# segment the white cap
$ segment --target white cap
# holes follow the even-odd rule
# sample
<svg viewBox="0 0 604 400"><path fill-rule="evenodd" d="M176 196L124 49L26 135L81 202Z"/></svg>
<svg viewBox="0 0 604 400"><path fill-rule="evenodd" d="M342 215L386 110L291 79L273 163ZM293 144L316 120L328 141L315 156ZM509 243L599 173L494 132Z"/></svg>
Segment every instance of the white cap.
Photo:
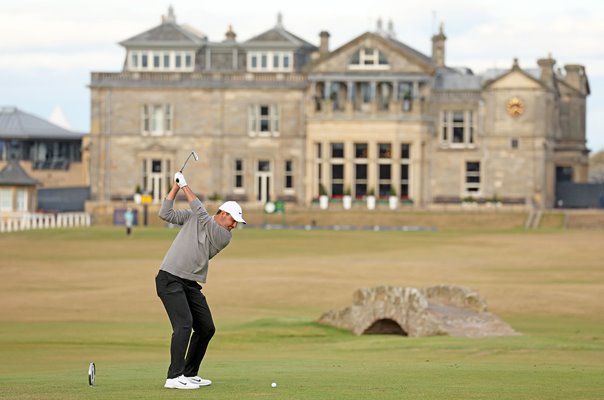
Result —
<svg viewBox="0 0 604 400"><path fill-rule="evenodd" d="M233 201L227 201L222 204L219 208L219 210L226 212L232 216L235 221L246 224L245 220L243 218L242 214L242 210L240 206L237 202Z"/></svg>

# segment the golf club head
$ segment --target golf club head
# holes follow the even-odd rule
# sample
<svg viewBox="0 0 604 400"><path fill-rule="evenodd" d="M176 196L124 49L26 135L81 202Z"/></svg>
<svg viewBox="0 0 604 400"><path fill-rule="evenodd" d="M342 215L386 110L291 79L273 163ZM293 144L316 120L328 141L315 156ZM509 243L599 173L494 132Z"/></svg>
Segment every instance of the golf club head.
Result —
<svg viewBox="0 0 604 400"><path fill-rule="evenodd" d="M197 161L199 160L199 157L195 151L192 151L192 154L196 162Z"/></svg>

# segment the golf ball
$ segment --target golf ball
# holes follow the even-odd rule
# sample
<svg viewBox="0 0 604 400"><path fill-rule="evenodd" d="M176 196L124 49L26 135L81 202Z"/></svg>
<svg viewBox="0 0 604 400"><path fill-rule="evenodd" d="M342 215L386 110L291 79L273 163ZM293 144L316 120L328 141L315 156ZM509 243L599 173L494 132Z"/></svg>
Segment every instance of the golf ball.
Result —
<svg viewBox="0 0 604 400"><path fill-rule="evenodd" d="M277 387L277 383L273 382L271 385L272 388L276 388Z"/></svg>

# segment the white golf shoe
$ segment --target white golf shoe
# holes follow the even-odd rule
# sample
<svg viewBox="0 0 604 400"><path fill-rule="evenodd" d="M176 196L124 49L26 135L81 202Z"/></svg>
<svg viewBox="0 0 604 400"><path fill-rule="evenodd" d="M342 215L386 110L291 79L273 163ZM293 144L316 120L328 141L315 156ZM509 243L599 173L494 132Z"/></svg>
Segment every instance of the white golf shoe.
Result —
<svg viewBox="0 0 604 400"><path fill-rule="evenodd" d="M171 389L199 389L200 385L192 382L189 378L184 377L184 374L176 378L167 379L164 387Z"/></svg>
<svg viewBox="0 0 604 400"><path fill-rule="evenodd" d="M196 377L185 377L188 381L199 386L208 386L212 384L212 382L211 380L202 378L198 376L194 376Z"/></svg>

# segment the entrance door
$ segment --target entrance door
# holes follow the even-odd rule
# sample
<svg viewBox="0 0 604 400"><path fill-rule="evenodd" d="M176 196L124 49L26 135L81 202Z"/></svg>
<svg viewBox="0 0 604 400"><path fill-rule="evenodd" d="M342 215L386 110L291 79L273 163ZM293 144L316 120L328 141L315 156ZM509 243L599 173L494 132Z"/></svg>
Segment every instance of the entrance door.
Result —
<svg viewBox="0 0 604 400"><path fill-rule="evenodd" d="M164 196L164 191L163 168L163 164L161 159L152 159L150 165L151 163L151 170L149 174L149 183L148 187L155 203L161 202Z"/></svg>
<svg viewBox="0 0 604 400"><path fill-rule="evenodd" d="M261 203L265 203L271 200L271 189L272 179L271 162L268 160L260 160L257 162L256 177L256 200Z"/></svg>

